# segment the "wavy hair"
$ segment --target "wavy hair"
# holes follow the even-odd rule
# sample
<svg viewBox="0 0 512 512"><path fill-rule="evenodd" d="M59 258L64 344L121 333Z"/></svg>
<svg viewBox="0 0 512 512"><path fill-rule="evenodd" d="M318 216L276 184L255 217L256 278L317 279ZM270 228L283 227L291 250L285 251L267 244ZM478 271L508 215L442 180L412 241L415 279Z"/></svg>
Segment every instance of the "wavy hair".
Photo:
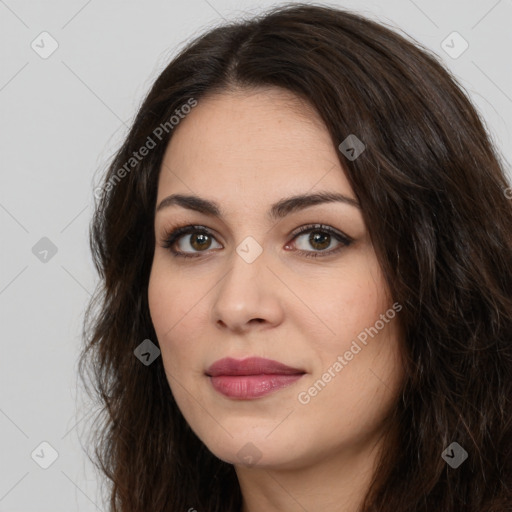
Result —
<svg viewBox="0 0 512 512"><path fill-rule="evenodd" d="M155 244L153 224L159 171L173 129L154 131L192 98L200 104L202 96L243 88L280 87L308 101L322 117L336 147L352 133L365 143L366 151L354 161L337 152L357 199L393 299L404 307L399 317L405 331L401 346L406 374L391 417L399 435L387 438L361 512L502 512L512 508L512 202L505 196L508 185L503 162L483 121L459 83L430 51L390 28L352 12L323 6L292 4L273 9L259 16L214 28L186 45L160 74L142 104L130 130L104 176L90 228L90 245L100 281L84 317L84 343L79 362L79 373L89 393L100 404L99 425L92 430L95 464L109 484L109 509L115 512L179 512L193 508L209 512L239 512L243 500L233 466L215 457L189 427L173 399L160 357L147 367L134 356L134 350L146 338L159 345L149 314L147 291ZM468 459L455 470L440 456L453 441L468 451ZM150 138L158 143L142 159L133 156Z"/></svg>

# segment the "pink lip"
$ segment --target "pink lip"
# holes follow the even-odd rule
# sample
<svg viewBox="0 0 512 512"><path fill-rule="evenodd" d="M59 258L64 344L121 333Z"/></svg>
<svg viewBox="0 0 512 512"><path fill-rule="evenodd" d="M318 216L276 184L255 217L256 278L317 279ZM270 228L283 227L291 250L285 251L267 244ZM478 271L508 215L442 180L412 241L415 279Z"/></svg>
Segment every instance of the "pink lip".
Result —
<svg viewBox="0 0 512 512"><path fill-rule="evenodd" d="M258 398L279 389L289 386L305 374L304 370L290 367L276 361L255 357L239 360L229 358L225 358L217 361L208 368L206 372L215 390L230 398L245 399Z"/></svg>

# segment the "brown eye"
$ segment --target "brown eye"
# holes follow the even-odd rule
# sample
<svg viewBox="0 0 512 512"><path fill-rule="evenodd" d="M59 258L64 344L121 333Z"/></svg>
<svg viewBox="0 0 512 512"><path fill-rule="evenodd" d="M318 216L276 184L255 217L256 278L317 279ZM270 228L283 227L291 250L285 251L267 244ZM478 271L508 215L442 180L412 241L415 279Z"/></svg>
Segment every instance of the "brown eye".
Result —
<svg viewBox="0 0 512 512"><path fill-rule="evenodd" d="M287 250L291 246L299 245L295 249L298 253L306 257L330 256L340 251L352 243L353 239L331 227L321 224L303 226L295 232L291 243L285 246ZM174 256L185 257L197 257L204 253L208 253L210 249L222 249L222 246L208 229L202 226L187 225L176 229L164 237L162 246L170 251Z"/></svg>
<svg viewBox="0 0 512 512"><path fill-rule="evenodd" d="M315 232L311 232L309 236L309 242L313 248L320 250L326 249L330 245L331 239L331 235L321 232L317 231Z"/></svg>
<svg viewBox="0 0 512 512"><path fill-rule="evenodd" d="M176 238L175 243L177 246L178 251L185 253L203 252L211 248L215 238L210 234L203 231L191 231L190 233L186 233ZM221 248L219 243L218 246L213 248Z"/></svg>
<svg viewBox="0 0 512 512"><path fill-rule="evenodd" d="M296 232L292 241L297 251L306 257L319 257L332 255L340 251L344 248L349 246L354 240L329 226L321 224L311 225L303 226Z"/></svg>
<svg viewBox="0 0 512 512"><path fill-rule="evenodd" d="M214 236L205 228L201 226L195 226L189 225L175 229L176 230L166 236L163 243L163 247L171 250L172 254L183 256L199 256L201 252L205 252L212 247L213 242L218 244L216 248L222 247L216 240Z"/></svg>
<svg viewBox="0 0 512 512"><path fill-rule="evenodd" d="M211 238L208 234L200 233L198 235L194 234L190 235L190 246L194 249L199 251L210 248L211 243Z"/></svg>
<svg viewBox="0 0 512 512"><path fill-rule="evenodd" d="M321 252L331 248L342 243L340 240L336 240L330 233L323 230L315 230L310 230L296 237L295 242L297 249L301 251L307 251L311 252L312 250Z"/></svg>

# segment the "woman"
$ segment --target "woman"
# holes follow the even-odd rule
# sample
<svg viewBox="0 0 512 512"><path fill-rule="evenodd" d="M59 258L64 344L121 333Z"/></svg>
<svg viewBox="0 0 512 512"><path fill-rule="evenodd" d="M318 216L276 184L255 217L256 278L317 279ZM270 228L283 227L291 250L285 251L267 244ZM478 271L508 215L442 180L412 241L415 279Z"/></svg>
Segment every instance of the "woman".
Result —
<svg viewBox="0 0 512 512"><path fill-rule="evenodd" d="M512 508L512 209L503 168L478 115L456 81L432 55L383 26L353 13L324 7L293 5L276 9L259 18L214 29L187 46L158 77L96 195L99 200L91 229L91 246L103 284L89 308L86 320L87 344L81 358L81 375L88 363L107 417L95 439L99 466L112 483L110 506L114 511L365 511L504 511Z"/></svg>

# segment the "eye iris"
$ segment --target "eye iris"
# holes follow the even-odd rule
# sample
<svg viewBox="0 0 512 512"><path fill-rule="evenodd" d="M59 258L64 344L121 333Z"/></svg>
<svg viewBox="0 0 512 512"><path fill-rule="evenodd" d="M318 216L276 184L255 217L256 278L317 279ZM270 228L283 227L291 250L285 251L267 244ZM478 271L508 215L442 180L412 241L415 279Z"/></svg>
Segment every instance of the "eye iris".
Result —
<svg viewBox="0 0 512 512"><path fill-rule="evenodd" d="M211 243L211 240L207 234L202 233L202 234L191 235L191 245L194 249L199 250L206 248L208 248Z"/></svg>
<svg viewBox="0 0 512 512"><path fill-rule="evenodd" d="M331 235L326 233L320 232L311 232L309 237L309 241L314 248L319 249L324 249L330 245L330 239Z"/></svg>

